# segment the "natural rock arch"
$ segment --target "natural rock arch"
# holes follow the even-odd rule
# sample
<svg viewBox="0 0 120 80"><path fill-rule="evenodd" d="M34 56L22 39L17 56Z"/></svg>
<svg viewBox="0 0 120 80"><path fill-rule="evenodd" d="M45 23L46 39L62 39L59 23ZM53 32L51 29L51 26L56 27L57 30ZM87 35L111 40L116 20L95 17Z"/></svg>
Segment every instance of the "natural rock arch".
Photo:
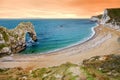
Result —
<svg viewBox="0 0 120 80"><path fill-rule="evenodd" d="M17 53L24 49L25 49L26 45L25 39L26 35L26 33L28 33L34 42L35 41L37 40L36 33L34 29L34 25L33 27L32 23L28 22L20 22L22 23L18 24L18 26L14 29L9 30L4 27L0 27L0 54L4 53L9 54L13 53Z"/></svg>

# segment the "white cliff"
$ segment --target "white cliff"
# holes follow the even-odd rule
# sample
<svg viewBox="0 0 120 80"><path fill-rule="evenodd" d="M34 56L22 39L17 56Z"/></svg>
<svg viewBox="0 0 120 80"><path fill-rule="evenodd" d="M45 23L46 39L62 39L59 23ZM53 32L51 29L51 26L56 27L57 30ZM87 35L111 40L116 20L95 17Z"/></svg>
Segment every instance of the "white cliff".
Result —
<svg viewBox="0 0 120 80"><path fill-rule="evenodd" d="M112 8L110 9L105 9L103 14L101 18L101 20L100 18L98 23L105 26L110 27L116 30L120 31L120 8Z"/></svg>

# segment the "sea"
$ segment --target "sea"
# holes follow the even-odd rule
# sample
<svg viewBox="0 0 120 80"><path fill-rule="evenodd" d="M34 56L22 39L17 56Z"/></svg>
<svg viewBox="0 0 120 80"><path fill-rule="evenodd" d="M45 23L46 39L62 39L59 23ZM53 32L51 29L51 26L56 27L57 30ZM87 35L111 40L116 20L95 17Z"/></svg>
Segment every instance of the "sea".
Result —
<svg viewBox="0 0 120 80"><path fill-rule="evenodd" d="M13 29L21 22L31 22L34 26L35 31L37 35L37 40L38 38L37 42L32 41L32 40L29 35L30 34L26 34L26 49L20 52L20 54L44 54L55 51L70 47L75 45L80 44L91 38L95 33L94 30L94 26L95 28L96 23L91 21L88 19L0 19L0 26L3 26L9 29Z"/></svg>

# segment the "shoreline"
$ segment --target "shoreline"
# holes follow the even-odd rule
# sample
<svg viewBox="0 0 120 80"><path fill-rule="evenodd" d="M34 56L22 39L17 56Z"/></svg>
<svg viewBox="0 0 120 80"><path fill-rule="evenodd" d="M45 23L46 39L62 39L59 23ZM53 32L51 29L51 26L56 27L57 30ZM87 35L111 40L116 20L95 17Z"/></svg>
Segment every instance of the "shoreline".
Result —
<svg viewBox="0 0 120 80"><path fill-rule="evenodd" d="M56 50L55 50L45 53L46 54L51 54L64 50L77 46L79 46L87 42L92 39L96 36L96 32L95 29L97 26L96 24L96 26L91 28L92 30L92 35L89 36L91 37L88 37L85 39L74 44L72 44L66 47ZM45 55L44 54L43 52L41 55ZM33 53L33 55L34 55L34 54Z"/></svg>
<svg viewBox="0 0 120 80"><path fill-rule="evenodd" d="M0 68L8 68L19 67L26 68L31 67L32 69L40 67L47 67L56 66L64 63L69 62L77 64L81 64L83 60L94 56L101 55L113 54L119 51L120 51L120 46L117 41L117 39L118 39L120 35L116 34L117 33L116 31L111 29L112 28L105 27L101 25L98 26L94 28L95 32L94 36L86 41L80 44L67 48L57 51L49 53L50 54L40 54L28 55L30 56L26 55L21 55L17 54L6 57L0 59Z"/></svg>
<svg viewBox="0 0 120 80"><path fill-rule="evenodd" d="M75 43L62 48L54 50L49 52L49 51L45 53L40 53L44 55L45 54L49 54L63 50L68 49L74 47L78 45L84 44L85 43L93 38L94 38L94 37L96 34L95 27L96 29L97 25L91 28L92 32L92 34L88 37L84 39L81 41L79 41ZM39 54L39 53L38 52L38 54Z"/></svg>
<svg viewBox="0 0 120 80"><path fill-rule="evenodd" d="M35 53L31 54L22 54L18 53L17 55L22 55L20 56L24 55L22 56L27 56L40 55L46 55L55 53L63 50L71 48L77 46L81 45L87 42L93 38L94 38L94 37L96 34L95 28L99 26L97 24L91 28L92 33L91 33L89 37L86 38L81 41L79 41L75 43L62 48L57 49L48 51L47 52L43 52L34 54ZM16 55L16 54L15 53L15 55Z"/></svg>

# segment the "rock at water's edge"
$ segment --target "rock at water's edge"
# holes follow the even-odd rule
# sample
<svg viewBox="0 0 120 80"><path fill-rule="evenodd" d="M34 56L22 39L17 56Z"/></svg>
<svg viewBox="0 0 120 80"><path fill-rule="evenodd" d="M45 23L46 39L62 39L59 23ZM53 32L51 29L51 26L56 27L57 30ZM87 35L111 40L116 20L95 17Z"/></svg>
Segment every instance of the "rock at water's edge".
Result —
<svg viewBox="0 0 120 80"><path fill-rule="evenodd" d="M0 29L0 56L6 54L17 53L23 50L24 48L25 50L26 45L25 41L26 35L26 33L28 33L34 42L35 41L37 40L36 33L34 29L34 25L33 27L32 23L28 22L22 22L19 24L18 25L15 29L9 30L6 28L1 26Z"/></svg>

